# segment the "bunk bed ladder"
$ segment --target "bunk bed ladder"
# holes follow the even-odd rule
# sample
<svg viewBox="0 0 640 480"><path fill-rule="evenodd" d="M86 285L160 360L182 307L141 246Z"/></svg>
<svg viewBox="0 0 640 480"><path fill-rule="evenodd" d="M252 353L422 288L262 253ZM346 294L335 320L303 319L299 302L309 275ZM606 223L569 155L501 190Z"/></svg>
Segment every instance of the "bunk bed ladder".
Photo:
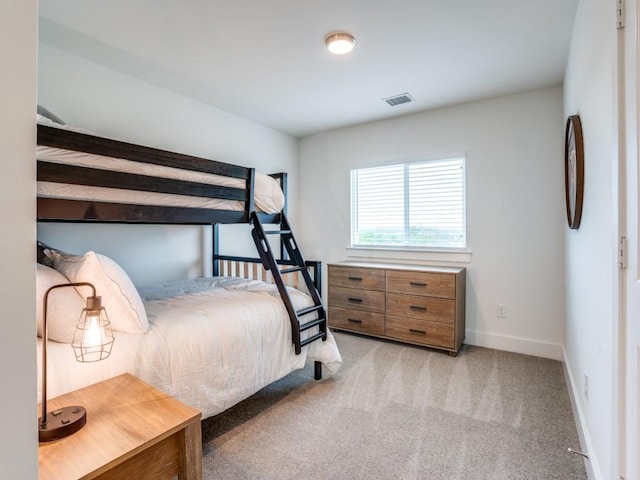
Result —
<svg viewBox="0 0 640 480"><path fill-rule="evenodd" d="M281 217L280 229L273 231L265 231L256 212L252 212L250 218L253 226L252 235L260 256L264 268L271 271L273 278L290 317L292 334L292 342L295 347L295 353L300 355L302 347L314 341L327 339L327 328L326 311L316 287L306 266L305 261L294 237L286 216L282 212ZM314 305L298 310L294 307L283 279L284 274L299 272L303 278L309 294L313 301ZM267 235L279 235L281 244L288 255L288 260L282 269L275 258ZM301 333L318 326L318 333L310 334L306 339L301 339ZM317 311L317 318L307 321L303 317Z"/></svg>

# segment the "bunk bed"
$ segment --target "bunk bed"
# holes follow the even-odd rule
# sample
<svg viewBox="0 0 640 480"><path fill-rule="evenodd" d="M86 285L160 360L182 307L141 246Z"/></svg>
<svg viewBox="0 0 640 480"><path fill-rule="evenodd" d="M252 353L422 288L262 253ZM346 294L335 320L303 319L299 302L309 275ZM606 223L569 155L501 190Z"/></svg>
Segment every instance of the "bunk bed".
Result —
<svg viewBox="0 0 640 480"><path fill-rule="evenodd" d="M63 222L207 225L213 229L213 277L184 280L143 288L139 292L149 327L138 332L113 331L116 338L112 354L107 360L93 364L78 364L65 343L49 342L49 361L57 367L49 369L50 394L55 395L128 371L202 411L203 418L217 414L292 371L303 367L307 360L315 362L315 378L321 378L321 364L333 373L339 367L341 359L336 343L326 325L326 314L320 298L321 263L304 261L285 215L286 173L272 177L256 174L254 169L113 140L49 122L39 122L37 133L37 222ZM259 257L230 257L219 254L219 224L250 222ZM48 266L38 266L38 271L51 276L50 268L85 257L45 249ZM263 224L276 224L276 230L265 230ZM275 236L280 248L270 246ZM103 262L113 261L101 255Z"/></svg>

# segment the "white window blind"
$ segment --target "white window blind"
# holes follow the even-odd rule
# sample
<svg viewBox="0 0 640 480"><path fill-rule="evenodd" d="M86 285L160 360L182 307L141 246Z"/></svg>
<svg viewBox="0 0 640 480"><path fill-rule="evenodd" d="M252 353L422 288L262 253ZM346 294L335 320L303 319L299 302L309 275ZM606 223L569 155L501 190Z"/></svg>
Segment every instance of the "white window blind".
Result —
<svg viewBox="0 0 640 480"><path fill-rule="evenodd" d="M464 157L351 170L351 212L352 246L466 248L465 186Z"/></svg>

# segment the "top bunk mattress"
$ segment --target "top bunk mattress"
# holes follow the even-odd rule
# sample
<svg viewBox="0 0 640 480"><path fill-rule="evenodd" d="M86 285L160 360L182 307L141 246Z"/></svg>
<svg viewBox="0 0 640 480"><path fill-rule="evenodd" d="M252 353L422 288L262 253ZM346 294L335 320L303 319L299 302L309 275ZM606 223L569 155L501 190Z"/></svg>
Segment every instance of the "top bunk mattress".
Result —
<svg viewBox="0 0 640 480"><path fill-rule="evenodd" d="M247 188L246 179L193 170L131 160L81 151L38 144L36 154L38 161L101 170L107 173L115 172L138 175L152 178L175 180L208 186L225 187L242 190ZM110 203L197 208L213 210L243 211L246 205L243 201L186 194L164 193L123 188L115 188L47 181L37 181L38 198L77 200L92 202L106 202ZM285 195L277 180L267 175L255 172L254 204L257 211L269 214L275 214L281 212L285 204ZM58 124L38 115L38 125L90 136L94 135L78 128Z"/></svg>
<svg viewBox="0 0 640 480"><path fill-rule="evenodd" d="M121 189L38 181L37 186L38 196L44 198L62 198L66 199L147 205L167 205L180 207L201 208L240 211L244 210L244 203L239 201ZM94 154L38 145L36 159L54 163L141 175L243 189L246 185L242 179L186 170L158 165L148 164ZM283 208L285 201L283 192L275 179L267 175L256 172L255 181L255 206L259 211L272 214L280 212Z"/></svg>

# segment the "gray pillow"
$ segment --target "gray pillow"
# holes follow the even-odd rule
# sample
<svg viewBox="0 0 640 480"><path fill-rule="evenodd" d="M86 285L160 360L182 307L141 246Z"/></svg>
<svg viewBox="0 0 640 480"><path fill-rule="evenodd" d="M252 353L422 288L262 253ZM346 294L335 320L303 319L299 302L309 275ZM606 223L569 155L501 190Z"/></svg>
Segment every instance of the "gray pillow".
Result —
<svg viewBox="0 0 640 480"><path fill-rule="evenodd" d="M43 242L37 241L37 263L44 265L48 267L53 268L53 260L47 255L46 250L54 250Z"/></svg>
<svg viewBox="0 0 640 480"><path fill-rule="evenodd" d="M61 125L65 125L65 122L58 117L54 114L44 107L40 105L37 105L37 113L50 120Z"/></svg>

